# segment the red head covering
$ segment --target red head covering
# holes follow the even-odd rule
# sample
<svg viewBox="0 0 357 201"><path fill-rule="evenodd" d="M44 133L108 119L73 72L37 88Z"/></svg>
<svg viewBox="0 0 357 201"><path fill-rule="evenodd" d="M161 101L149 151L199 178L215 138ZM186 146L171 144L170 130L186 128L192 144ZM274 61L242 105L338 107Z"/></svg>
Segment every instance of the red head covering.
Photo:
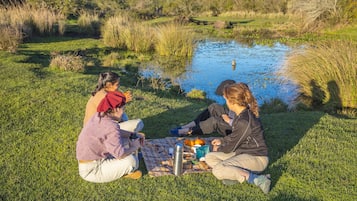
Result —
<svg viewBox="0 0 357 201"><path fill-rule="evenodd" d="M108 93L106 95L99 104L97 108L97 112L105 112L109 110L110 109L114 110L113 109L124 106L126 102L126 98L125 98L124 94L118 91L117 91L106 92Z"/></svg>

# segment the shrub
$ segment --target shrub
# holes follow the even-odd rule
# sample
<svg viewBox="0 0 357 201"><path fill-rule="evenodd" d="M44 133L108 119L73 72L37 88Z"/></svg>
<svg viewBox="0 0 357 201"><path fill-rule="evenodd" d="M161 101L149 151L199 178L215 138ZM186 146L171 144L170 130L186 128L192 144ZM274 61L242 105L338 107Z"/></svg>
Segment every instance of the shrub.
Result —
<svg viewBox="0 0 357 201"><path fill-rule="evenodd" d="M50 64L50 68L57 69L65 71L69 71L80 72L84 71L85 64L81 56L71 55L70 54L64 55L54 53L51 60Z"/></svg>
<svg viewBox="0 0 357 201"><path fill-rule="evenodd" d="M299 95L296 100L315 108L322 107L339 109L346 108L357 108L357 84L356 80L357 70L357 45L350 41L328 41L328 42L311 45L301 50L297 50L288 57L288 61L286 65L283 69L283 73L292 79L299 86Z"/></svg>
<svg viewBox="0 0 357 201"><path fill-rule="evenodd" d="M186 98L187 97L195 99L205 99L206 97L206 93L204 91L196 89L192 89L191 91L186 94Z"/></svg>
<svg viewBox="0 0 357 201"><path fill-rule="evenodd" d="M156 46L155 48L158 54L164 56L181 56L188 57L193 55L194 48L195 44L194 40L194 36L193 32L188 29L186 29L182 26L178 24L169 24L165 25L162 25L157 28L157 41Z"/></svg>

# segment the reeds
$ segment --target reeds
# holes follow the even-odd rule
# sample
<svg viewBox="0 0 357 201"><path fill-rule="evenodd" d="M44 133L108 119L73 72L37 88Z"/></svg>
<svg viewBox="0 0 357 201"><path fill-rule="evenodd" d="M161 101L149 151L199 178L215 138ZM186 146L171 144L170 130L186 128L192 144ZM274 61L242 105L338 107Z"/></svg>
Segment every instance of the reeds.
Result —
<svg viewBox="0 0 357 201"><path fill-rule="evenodd" d="M107 46L115 48L125 48L125 41L123 35L123 30L127 27L128 27L130 22L128 17L126 16L120 16L122 15L118 16L111 17L105 22L102 33L104 44Z"/></svg>
<svg viewBox="0 0 357 201"><path fill-rule="evenodd" d="M100 22L98 14L93 13L89 12L85 12L83 11L80 15L78 19L78 24L80 31L80 33L88 35L99 35L100 33Z"/></svg>
<svg viewBox="0 0 357 201"><path fill-rule="evenodd" d="M283 69L283 73L292 79L299 86L299 94L298 101L313 107L322 107L327 110L334 109L357 108L357 45L351 41L340 41L331 41L310 45L302 49L294 51L288 58L287 64Z"/></svg>
<svg viewBox="0 0 357 201"><path fill-rule="evenodd" d="M64 28L61 22L65 17L61 14L57 12L42 4L38 7L34 7L27 4L18 5L14 4L6 7L0 7L0 19L1 33L0 37L1 49L13 51L16 51L17 47L22 41L22 38L31 37L35 31L40 35L47 35L57 33L64 33Z"/></svg>
<svg viewBox="0 0 357 201"><path fill-rule="evenodd" d="M178 24L168 24L159 26L155 28L143 23L135 21L126 16L116 16L108 19L105 24L102 32L104 44L110 47L117 48L126 49L137 52L147 52L155 49L158 54L164 56L192 56L194 48L194 34L189 30Z"/></svg>
<svg viewBox="0 0 357 201"><path fill-rule="evenodd" d="M116 48L126 49L137 52L147 52L153 50L155 38L154 30L147 25L133 20L126 16L116 16L108 19L104 26L103 33L102 33L105 45Z"/></svg>
<svg viewBox="0 0 357 201"><path fill-rule="evenodd" d="M11 52L16 52L17 49L19 45L22 41L22 34L19 30L12 27L8 25L0 25L0 50L3 50Z"/></svg>
<svg viewBox="0 0 357 201"><path fill-rule="evenodd" d="M152 51L154 48L155 40L155 36L154 29L147 25L139 22L133 22L129 25L131 26L126 26L124 30L122 32L122 36L125 42L125 44L128 50L131 50L137 52L145 52Z"/></svg>
<svg viewBox="0 0 357 201"><path fill-rule="evenodd" d="M188 29L186 29L182 26L178 24L168 24L162 25L157 27L157 42L155 46L156 51L159 55L166 56L179 56L188 57L192 56L194 51L195 41L193 32Z"/></svg>

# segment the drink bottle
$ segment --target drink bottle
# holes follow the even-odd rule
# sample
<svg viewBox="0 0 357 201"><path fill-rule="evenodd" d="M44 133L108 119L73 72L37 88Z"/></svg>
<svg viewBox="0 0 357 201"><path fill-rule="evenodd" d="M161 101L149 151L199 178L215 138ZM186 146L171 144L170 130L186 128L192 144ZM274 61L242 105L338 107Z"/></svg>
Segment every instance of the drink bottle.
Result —
<svg viewBox="0 0 357 201"><path fill-rule="evenodd" d="M178 176L182 174L183 170L183 145L179 143L178 142L175 146L174 152L174 156L173 171L174 175Z"/></svg>

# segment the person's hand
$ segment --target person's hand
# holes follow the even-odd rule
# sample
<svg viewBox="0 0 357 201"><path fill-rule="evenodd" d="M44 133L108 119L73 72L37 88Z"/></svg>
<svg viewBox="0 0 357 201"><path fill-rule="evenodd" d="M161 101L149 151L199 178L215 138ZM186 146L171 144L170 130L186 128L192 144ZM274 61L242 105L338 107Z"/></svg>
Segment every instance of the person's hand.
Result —
<svg viewBox="0 0 357 201"><path fill-rule="evenodd" d="M222 143L220 139L214 139L214 141L213 139L211 143L212 145L212 151L218 151L219 146L220 148L221 143Z"/></svg>
<svg viewBox="0 0 357 201"><path fill-rule="evenodd" d="M132 93L129 91L127 91L123 93L126 99L126 102L128 102L132 101Z"/></svg>
<svg viewBox="0 0 357 201"><path fill-rule="evenodd" d="M139 139L141 146L144 146L145 142L145 134L140 132L138 134L137 132L137 137L138 135Z"/></svg>
<svg viewBox="0 0 357 201"><path fill-rule="evenodd" d="M229 123L231 119L229 117L227 114L222 114L221 116L223 120L227 123Z"/></svg>

